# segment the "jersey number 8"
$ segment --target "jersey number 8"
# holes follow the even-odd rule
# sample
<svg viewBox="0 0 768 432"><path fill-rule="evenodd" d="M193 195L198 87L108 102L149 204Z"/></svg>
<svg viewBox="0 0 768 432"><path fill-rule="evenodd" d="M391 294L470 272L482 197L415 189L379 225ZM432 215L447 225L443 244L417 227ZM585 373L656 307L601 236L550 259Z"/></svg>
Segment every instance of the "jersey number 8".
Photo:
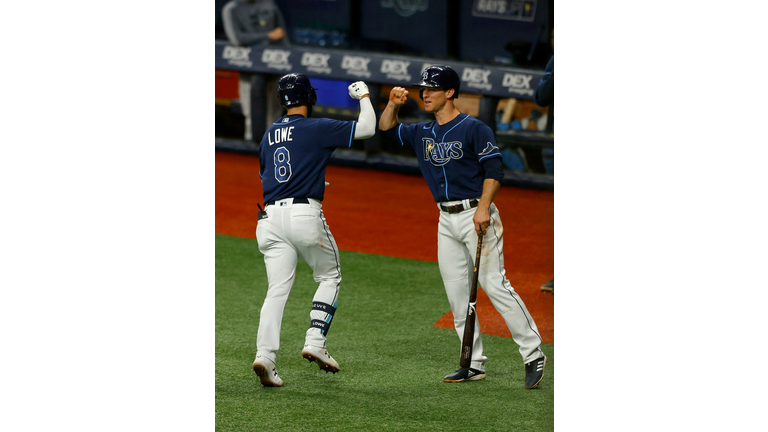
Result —
<svg viewBox="0 0 768 432"><path fill-rule="evenodd" d="M286 183L290 178L292 173L291 169L290 160L290 154L287 148L283 146L276 149L274 154L275 172L275 176L276 180L280 183Z"/></svg>

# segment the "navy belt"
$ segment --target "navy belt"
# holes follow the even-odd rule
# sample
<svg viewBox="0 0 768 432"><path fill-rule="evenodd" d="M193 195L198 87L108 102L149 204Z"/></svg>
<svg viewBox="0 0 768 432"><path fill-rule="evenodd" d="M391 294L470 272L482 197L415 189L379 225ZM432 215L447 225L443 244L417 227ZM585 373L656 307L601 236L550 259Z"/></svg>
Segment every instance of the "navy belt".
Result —
<svg viewBox="0 0 768 432"><path fill-rule="evenodd" d="M440 206L441 210L450 213L450 214L459 213L465 210L463 203L460 203L455 205L447 206L441 204ZM476 199L474 199L469 202L470 205L469 208L477 208L479 201Z"/></svg>
<svg viewBox="0 0 768 432"><path fill-rule="evenodd" d="M294 198L293 201L294 204L309 204L309 200L306 198ZM265 204L265 206L275 205L276 201L270 201Z"/></svg>

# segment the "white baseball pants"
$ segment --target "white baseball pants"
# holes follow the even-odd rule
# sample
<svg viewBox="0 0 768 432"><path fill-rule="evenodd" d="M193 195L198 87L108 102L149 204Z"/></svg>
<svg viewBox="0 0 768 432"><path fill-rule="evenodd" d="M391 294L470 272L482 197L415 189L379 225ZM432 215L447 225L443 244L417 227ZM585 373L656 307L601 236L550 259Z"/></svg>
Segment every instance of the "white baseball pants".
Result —
<svg viewBox="0 0 768 432"><path fill-rule="evenodd" d="M514 340L518 345L524 364L539 358L544 355L539 348L542 341L535 323L520 296L516 293L505 275L503 252L503 228L498 210L494 204L490 205L491 223L484 236L479 269L478 282L490 299L495 308L505 320ZM446 292L454 317L454 325L460 339L463 337L478 240L473 221L476 208L469 208L469 200L438 203L446 205L464 204L465 211L452 214L441 210L438 228L438 262ZM485 372L487 357L483 356L483 348L479 322L476 318L471 367Z"/></svg>
<svg viewBox="0 0 768 432"><path fill-rule="evenodd" d="M320 283L312 300L336 307L341 279L339 253L338 248L324 217L321 202L309 198L309 204L294 204L292 198L287 198L265 208L268 217L258 221L256 235L260 252L264 255L268 281L268 288L265 300L261 310L257 338L257 356L263 356L275 362L280 345L280 332L284 308L294 281L299 255L312 268L315 282ZM310 327L306 333L305 343L314 347L325 348L326 337L319 328ZM312 309L309 316L313 320L330 321L328 313Z"/></svg>

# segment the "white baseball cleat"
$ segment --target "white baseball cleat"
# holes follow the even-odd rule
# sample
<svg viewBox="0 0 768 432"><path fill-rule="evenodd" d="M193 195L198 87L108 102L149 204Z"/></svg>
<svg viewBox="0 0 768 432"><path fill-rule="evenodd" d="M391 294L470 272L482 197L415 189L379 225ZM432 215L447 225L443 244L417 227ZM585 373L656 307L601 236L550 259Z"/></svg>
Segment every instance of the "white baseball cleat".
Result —
<svg viewBox="0 0 768 432"><path fill-rule="evenodd" d="M268 387L279 387L283 386L283 380L278 375L275 363L263 356L257 356L253 364L253 369L259 378L263 386Z"/></svg>
<svg viewBox="0 0 768 432"><path fill-rule="evenodd" d="M322 371L335 373L339 371L339 365L331 356L325 348L321 348L313 347L309 345L305 345L301 356L311 362L316 362Z"/></svg>

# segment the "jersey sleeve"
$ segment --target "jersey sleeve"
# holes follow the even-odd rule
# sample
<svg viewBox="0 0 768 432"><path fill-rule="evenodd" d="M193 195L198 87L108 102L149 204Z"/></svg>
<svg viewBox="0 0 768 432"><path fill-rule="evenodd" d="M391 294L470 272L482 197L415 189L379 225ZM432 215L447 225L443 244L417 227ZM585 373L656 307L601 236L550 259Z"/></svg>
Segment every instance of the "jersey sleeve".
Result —
<svg viewBox="0 0 768 432"><path fill-rule="evenodd" d="M494 179L500 182L503 178L504 172L501 158L487 158L481 162L484 172L484 179Z"/></svg>
<svg viewBox="0 0 768 432"><path fill-rule="evenodd" d="M320 140L322 147L329 149L340 147L350 148L354 140L354 133L357 125L357 121L345 121L329 119L322 119L319 127L317 140Z"/></svg>
<svg viewBox="0 0 768 432"><path fill-rule="evenodd" d="M419 125L415 124L411 125L400 123L399 122L396 126L386 131L381 132L383 136L397 143L401 146L407 145L413 148L414 134L415 128Z"/></svg>
<svg viewBox="0 0 768 432"><path fill-rule="evenodd" d="M473 141L475 148L475 152L480 163L491 158L501 158L502 156L496 143L495 136L490 128L486 125L484 123L478 122L473 135Z"/></svg>
<svg viewBox="0 0 768 432"><path fill-rule="evenodd" d="M260 143L259 150L259 164L260 162L259 175L262 180L265 170L266 150L268 147L267 138L266 140L266 133L265 135Z"/></svg>
<svg viewBox="0 0 768 432"><path fill-rule="evenodd" d="M546 67L544 75L537 86L534 95L534 99L536 104L543 107L551 105L554 100L554 56L551 57Z"/></svg>

